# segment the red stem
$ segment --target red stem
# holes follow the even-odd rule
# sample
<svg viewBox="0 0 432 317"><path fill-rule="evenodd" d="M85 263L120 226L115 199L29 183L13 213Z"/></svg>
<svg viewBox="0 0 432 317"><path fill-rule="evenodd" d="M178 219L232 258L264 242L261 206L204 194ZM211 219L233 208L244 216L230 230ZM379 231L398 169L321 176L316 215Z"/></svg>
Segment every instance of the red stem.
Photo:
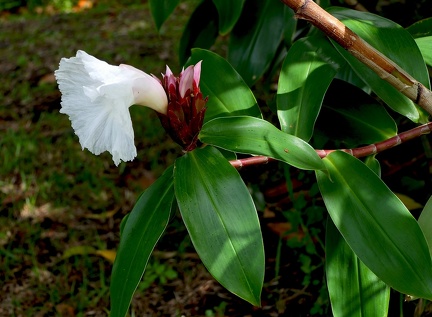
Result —
<svg viewBox="0 0 432 317"><path fill-rule="evenodd" d="M401 133L393 137L383 141L365 146L357 148L351 149L338 149L350 154L358 158L367 156L379 153L408 141L425 134L429 134L432 130L432 122L422 125L407 131ZM244 167L260 164L265 164L276 159L264 156L254 156L247 158L234 160L230 161L231 165L237 169ZM326 157L328 154L338 150L327 150L316 150L317 154L322 158Z"/></svg>

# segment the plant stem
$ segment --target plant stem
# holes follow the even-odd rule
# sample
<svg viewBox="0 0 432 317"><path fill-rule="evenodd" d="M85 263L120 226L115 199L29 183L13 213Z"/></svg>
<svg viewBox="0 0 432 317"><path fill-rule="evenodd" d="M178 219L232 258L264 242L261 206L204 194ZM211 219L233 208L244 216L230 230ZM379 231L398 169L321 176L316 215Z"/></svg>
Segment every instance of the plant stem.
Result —
<svg viewBox="0 0 432 317"><path fill-rule="evenodd" d="M232 160L230 162L232 166L239 170L244 167L255 165L266 164L270 161L273 161L274 159L264 156L255 156L247 158Z"/></svg>
<svg viewBox="0 0 432 317"><path fill-rule="evenodd" d="M431 133L432 129L432 122L430 122L401 133L393 137L386 140L365 146L351 149L339 149L339 151L343 151L352 155L355 157L359 158L379 153L425 134ZM230 161L231 165L237 169L240 169L244 167L261 164L265 164L276 159L264 156L254 156L247 158L234 160ZM326 157L328 154L338 150L327 150L316 150L317 154L322 158Z"/></svg>
<svg viewBox="0 0 432 317"><path fill-rule="evenodd" d="M340 149L358 158L367 156L379 153L408 141L425 134L429 134L432 129L432 122L422 125L407 131L401 133L393 137L383 141L365 146L357 148L351 149ZM315 150L321 158L325 157L332 152L337 150Z"/></svg>
<svg viewBox="0 0 432 317"><path fill-rule="evenodd" d="M432 114L432 92L406 72L395 63L374 48L347 27L339 20L327 12L311 0L280 0L286 5L293 9L297 18L306 20L326 34L327 36L335 41L360 61L362 62L399 91L423 108L430 114Z"/></svg>

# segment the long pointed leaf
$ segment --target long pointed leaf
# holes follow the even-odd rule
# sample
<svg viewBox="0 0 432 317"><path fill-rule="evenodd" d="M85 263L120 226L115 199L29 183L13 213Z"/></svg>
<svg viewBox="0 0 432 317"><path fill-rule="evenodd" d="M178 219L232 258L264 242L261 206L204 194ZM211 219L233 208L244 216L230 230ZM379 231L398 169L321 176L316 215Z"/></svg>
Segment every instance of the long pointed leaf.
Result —
<svg viewBox="0 0 432 317"><path fill-rule="evenodd" d="M316 172L320 190L329 213L334 223L348 244L360 259L364 263L382 280L387 284L402 293L432 300L432 264L426 240L417 222L399 199L390 190L377 175L360 161L346 153L338 151L330 154L323 160L329 172L329 176L320 171Z"/></svg>
<svg viewBox="0 0 432 317"><path fill-rule="evenodd" d="M200 133L199 138L202 142L210 144L235 152L268 156L285 162L293 166L306 170L325 169L321 159L310 145L301 139L292 135L284 133L268 122L264 120L252 117L229 117L225 118L217 118L206 123L203 127Z"/></svg>
<svg viewBox="0 0 432 317"><path fill-rule="evenodd" d="M242 11L243 5L246 0L238 0L234 1L230 0L213 0L214 3L218 11L219 19L219 30L220 34L225 35L230 32L239 18Z"/></svg>
<svg viewBox="0 0 432 317"><path fill-rule="evenodd" d="M141 195L133 209L129 215L125 223L122 223L122 233L119 247L112 271L110 290L111 304L111 317L121 317L125 316L128 310L133 294L141 279L149 258L154 247L164 231L168 223L170 217L170 213L174 198L173 177L173 166L166 170L164 174Z"/></svg>
<svg viewBox="0 0 432 317"><path fill-rule="evenodd" d="M181 214L195 248L204 264L212 275L225 287L231 292L255 305L260 306L260 297L264 274L264 251L260 227L256 211L251 197L239 174L222 155L218 150L210 146L195 150L176 160L174 178L175 192Z"/></svg>
<svg viewBox="0 0 432 317"><path fill-rule="evenodd" d="M180 40L179 51L179 58L180 64L184 64L190 56L192 48L197 48L207 49L211 47L215 41L218 35L218 23L217 10L214 4L211 0L204 0L197 7L190 17L185 27Z"/></svg>
<svg viewBox="0 0 432 317"><path fill-rule="evenodd" d="M284 33L285 14L285 10L289 10L280 1L268 0L250 0L245 3L243 12L238 22L231 33L228 54L228 60L239 73L247 84L251 86L260 78L270 65L275 55L277 49L282 41Z"/></svg>
<svg viewBox="0 0 432 317"><path fill-rule="evenodd" d="M158 31L160 29L162 25L165 21L171 14L179 3L179 0L151 0L149 1L150 9L151 13L155 22Z"/></svg>
<svg viewBox="0 0 432 317"><path fill-rule="evenodd" d="M333 315L335 317L347 316L352 317L380 317L387 316L388 312L390 295L390 288L384 283L366 266L361 262L345 241L330 218L327 223L326 232L326 272L327 282Z"/></svg>
<svg viewBox="0 0 432 317"><path fill-rule="evenodd" d="M338 70L345 62L325 37L318 35L296 41L289 50L282 67L278 85L277 98L278 116L281 126L281 130L299 137L306 141L312 137L315 122L320 110L323 99L326 91Z"/></svg>
<svg viewBox="0 0 432 317"><path fill-rule="evenodd" d="M421 54L410 33L397 24L374 14L347 9L332 7L328 11L339 19L346 25L363 39L395 62L412 76L429 88L430 86L427 69ZM335 43L335 47L351 66L354 70L372 89L376 94L394 110L414 121L424 121L428 116L421 108L417 107L414 103L388 83L384 81L375 73Z"/></svg>

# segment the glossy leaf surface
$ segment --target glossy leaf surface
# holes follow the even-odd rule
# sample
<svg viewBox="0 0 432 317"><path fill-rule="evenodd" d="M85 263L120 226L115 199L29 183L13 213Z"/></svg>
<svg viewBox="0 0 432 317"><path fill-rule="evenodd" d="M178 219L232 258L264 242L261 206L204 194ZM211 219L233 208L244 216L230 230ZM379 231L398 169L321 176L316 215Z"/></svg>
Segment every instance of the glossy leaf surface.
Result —
<svg viewBox="0 0 432 317"><path fill-rule="evenodd" d="M202 60L202 67L200 85L203 96L208 96L207 109L205 117L205 122L217 117L247 115L261 118L261 113L255 98L252 92L232 66L223 58L216 54L206 50L198 49L193 49L191 58L188 60L187 65L195 64Z"/></svg>
<svg viewBox="0 0 432 317"><path fill-rule="evenodd" d="M156 26L159 31L162 25L175 9L179 2L179 0L151 0L149 1L150 9L151 13L156 25Z"/></svg>
<svg viewBox="0 0 432 317"><path fill-rule="evenodd" d="M323 160L329 172L329 177L320 171L316 172L320 190L329 213L334 223L350 247L360 259L367 266L382 280L387 284L402 293L424 298L432 299L432 265L427 243L417 222L403 204L381 180L378 176L360 161L346 153L338 151L330 154Z"/></svg>
<svg viewBox="0 0 432 317"><path fill-rule="evenodd" d="M187 153L176 161L174 175L175 192L181 214L194 246L202 261L209 271L225 288L254 305L260 306L260 297L264 275L264 252L260 226L256 210L248 190L238 173L222 155L217 149L210 146Z"/></svg>
<svg viewBox="0 0 432 317"><path fill-rule="evenodd" d="M330 218L327 223L326 232L326 260L325 265L327 281L333 316L337 317L341 316L360 317L380 317L387 316L388 312L390 295L390 288L383 282L366 266L361 262L345 241Z"/></svg>
<svg viewBox="0 0 432 317"><path fill-rule="evenodd" d="M364 161L365 165L369 168L376 174L381 178L381 166L379 161L377 160L376 155L371 155L367 157L366 157Z"/></svg>
<svg viewBox="0 0 432 317"><path fill-rule="evenodd" d="M205 124L200 132L199 139L204 143L210 144L232 151L240 153L262 155L271 157L285 162L296 167L307 170L324 169L322 161L313 148L308 143L297 137L284 133L268 122L261 119L250 117L231 117L227 118L220 118L212 120Z"/></svg>
<svg viewBox="0 0 432 317"><path fill-rule="evenodd" d="M179 58L180 64L184 64L190 56L191 52L191 49L196 48L208 49L213 45L218 35L218 14L215 6L212 0L204 0L195 10L190 17L186 25L180 40L179 51Z"/></svg>
<svg viewBox="0 0 432 317"><path fill-rule="evenodd" d="M432 66L432 36L426 36L428 37L424 37L416 38L415 41L419 48L421 52L426 63L430 66Z"/></svg>
<svg viewBox="0 0 432 317"><path fill-rule="evenodd" d="M231 33L228 52L228 60L239 73L249 86L253 85L262 75L266 71L274 57L278 47L282 41L284 33L285 20L284 11L288 9L280 1L266 0L250 0L245 3L243 12L236 26Z"/></svg>
<svg viewBox="0 0 432 317"><path fill-rule="evenodd" d="M282 67L278 83L277 100L278 116L282 131L289 133L308 141L312 137L315 121L321 108L322 102L326 91L334 77L337 71L345 62L325 37L319 35L301 39L295 42L289 50Z"/></svg>
<svg viewBox="0 0 432 317"><path fill-rule="evenodd" d="M224 35L230 32L239 18L244 4L245 0L238 0L234 1L230 0L213 0L214 3L218 11L219 21L219 33Z"/></svg>
<svg viewBox="0 0 432 317"><path fill-rule="evenodd" d="M157 242L166 228L170 217L170 213L174 198L173 173L173 166L165 171L163 175L144 192L139 198L136 204L126 220L122 225L122 233L119 247L112 271L110 290L111 304L111 311L110 316L115 317L121 317L125 316L128 310L133 294L141 279L150 256Z"/></svg>
<svg viewBox="0 0 432 317"><path fill-rule="evenodd" d="M407 31L397 24L389 20L370 13L340 8L332 7L328 11L340 20L363 39L392 60L412 76L427 87L430 87L428 73L421 54L416 44L411 36ZM360 78L369 85L376 94L394 110L416 122L420 120L424 122L425 116L425 112L388 83L384 81L374 72L338 45L334 44L336 49L341 53Z"/></svg>

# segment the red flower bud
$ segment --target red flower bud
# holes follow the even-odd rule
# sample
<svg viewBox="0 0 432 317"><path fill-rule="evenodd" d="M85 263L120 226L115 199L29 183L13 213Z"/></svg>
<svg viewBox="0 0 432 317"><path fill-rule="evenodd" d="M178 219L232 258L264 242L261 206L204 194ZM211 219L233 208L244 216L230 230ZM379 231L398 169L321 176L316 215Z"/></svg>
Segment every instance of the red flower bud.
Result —
<svg viewBox="0 0 432 317"><path fill-rule="evenodd" d="M183 70L178 77L175 77L168 66L162 80L162 85L166 92L168 97L168 106L166 114L157 113L162 125L174 141L181 145L184 151L190 151L196 148L198 140L198 135L202 127L204 119L208 97L203 98L199 85L201 70L201 61L194 66L192 65Z"/></svg>

